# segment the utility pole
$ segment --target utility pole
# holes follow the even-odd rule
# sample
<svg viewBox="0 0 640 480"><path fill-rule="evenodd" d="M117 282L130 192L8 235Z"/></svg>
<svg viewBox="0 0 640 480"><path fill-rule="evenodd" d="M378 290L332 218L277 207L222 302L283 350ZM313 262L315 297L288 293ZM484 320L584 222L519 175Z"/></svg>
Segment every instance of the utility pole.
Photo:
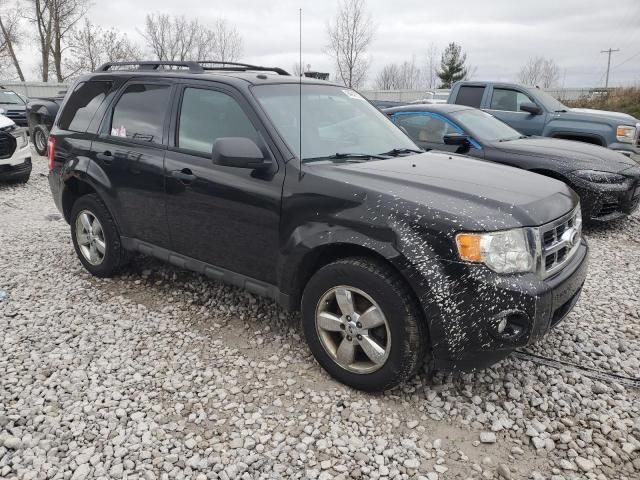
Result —
<svg viewBox="0 0 640 480"><path fill-rule="evenodd" d="M621 50L617 49L614 49L610 48L607 50L603 50L599 53L608 53L608 62L607 66L606 75L605 89L608 88L611 59L611 54L615 52L619 52Z"/></svg>

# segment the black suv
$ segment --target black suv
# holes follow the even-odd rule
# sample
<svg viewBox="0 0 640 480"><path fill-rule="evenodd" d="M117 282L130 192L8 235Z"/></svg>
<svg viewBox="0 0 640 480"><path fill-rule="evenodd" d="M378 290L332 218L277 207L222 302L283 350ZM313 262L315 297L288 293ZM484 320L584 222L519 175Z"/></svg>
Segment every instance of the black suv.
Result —
<svg viewBox="0 0 640 480"><path fill-rule="evenodd" d="M577 301L587 271L587 246L581 235L581 214L577 195L562 182L513 168L446 153L424 153L383 114L352 89L318 80L293 78L280 69L214 62L142 62L109 64L78 80L68 95L49 137L49 182L57 206L70 224L74 246L82 265L95 276L112 276L126 263L129 252L139 252L270 297L289 309L301 310L304 333L315 358L332 376L355 388L372 391L389 388L413 376L424 363L440 370L473 370L494 363L518 347L535 342L565 317Z"/></svg>

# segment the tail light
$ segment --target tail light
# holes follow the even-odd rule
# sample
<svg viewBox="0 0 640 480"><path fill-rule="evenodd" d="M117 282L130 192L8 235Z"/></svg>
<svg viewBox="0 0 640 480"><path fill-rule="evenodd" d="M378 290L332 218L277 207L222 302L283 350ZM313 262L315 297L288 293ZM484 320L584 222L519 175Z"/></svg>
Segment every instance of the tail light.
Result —
<svg viewBox="0 0 640 480"><path fill-rule="evenodd" d="M55 155L55 151L56 139L53 135L49 135L47 143L47 147L48 167L50 172L54 169Z"/></svg>

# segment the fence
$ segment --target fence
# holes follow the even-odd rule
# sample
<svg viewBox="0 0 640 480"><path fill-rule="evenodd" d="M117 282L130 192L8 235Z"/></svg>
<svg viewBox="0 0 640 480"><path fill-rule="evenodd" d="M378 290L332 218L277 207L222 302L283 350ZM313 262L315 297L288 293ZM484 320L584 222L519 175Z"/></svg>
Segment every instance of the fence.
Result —
<svg viewBox="0 0 640 480"><path fill-rule="evenodd" d="M68 85L60 83L30 82L0 82L0 85L6 88L14 91L26 97L50 97L57 96L59 92L67 89Z"/></svg>

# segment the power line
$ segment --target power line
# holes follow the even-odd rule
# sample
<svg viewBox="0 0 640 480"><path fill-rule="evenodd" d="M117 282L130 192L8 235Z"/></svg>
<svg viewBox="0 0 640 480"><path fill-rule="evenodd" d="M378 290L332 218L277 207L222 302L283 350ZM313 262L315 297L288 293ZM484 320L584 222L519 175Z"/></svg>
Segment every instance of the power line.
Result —
<svg viewBox="0 0 640 480"><path fill-rule="evenodd" d="M615 52L619 52L621 50L619 49L614 49L610 48L607 50L603 50L599 53L608 53L608 59L606 75L605 89L608 88L609 79L609 75L611 62L611 54Z"/></svg>
<svg viewBox="0 0 640 480"><path fill-rule="evenodd" d="M640 55L640 51L638 51L638 52L621 62L613 66L612 70L613 70L621 66L635 58Z"/></svg>

